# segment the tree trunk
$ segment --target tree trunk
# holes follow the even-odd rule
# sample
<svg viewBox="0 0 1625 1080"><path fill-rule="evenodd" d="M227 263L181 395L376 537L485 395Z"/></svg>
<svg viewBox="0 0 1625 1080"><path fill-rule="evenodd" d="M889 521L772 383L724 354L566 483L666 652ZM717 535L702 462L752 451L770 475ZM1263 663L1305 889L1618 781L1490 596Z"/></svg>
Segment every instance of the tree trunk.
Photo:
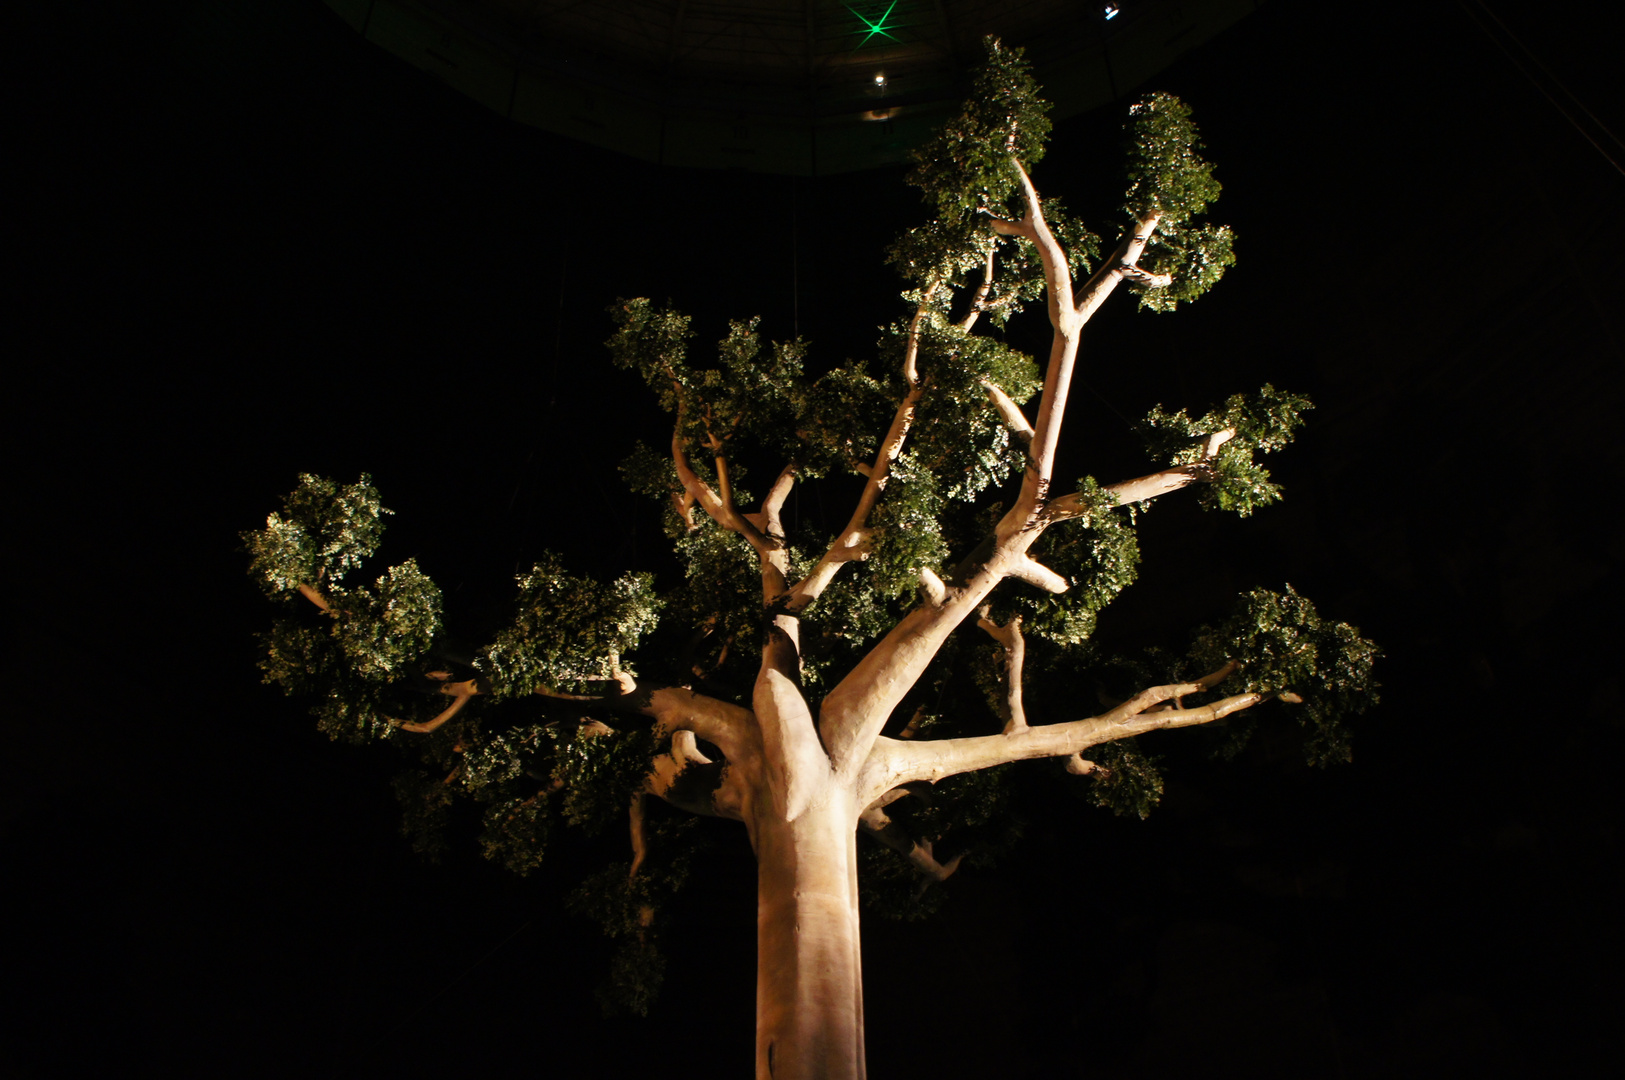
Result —
<svg viewBox="0 0 1625 1080"><path fill-rule="evenodd" d="M847 798L835 791L793 820L757 820L755 833L758 874L758 966L756 1080L861 1080L865 1076L859 923L856 883L855 820Z"/></svg>

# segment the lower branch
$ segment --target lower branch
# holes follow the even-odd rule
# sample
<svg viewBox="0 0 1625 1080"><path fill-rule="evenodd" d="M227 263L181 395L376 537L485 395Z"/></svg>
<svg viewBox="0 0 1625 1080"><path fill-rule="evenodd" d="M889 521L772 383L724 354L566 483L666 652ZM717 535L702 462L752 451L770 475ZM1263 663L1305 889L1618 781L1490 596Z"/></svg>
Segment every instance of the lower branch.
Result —
<svg viewBox="0 0 1625 1080"><path fill-rule="evenodd" d="M905 789L897 788L874 801L859 817L859 824L867 833L889 848L903 855L925 879L921 891L931 883L945 881L955 872L963 859L963 852L944 864L935 859L933 841L917 841L886 815L883 807L911 793Z"/></svg>
<svg viewBox="0 0 1625 1080"><path fill-rule="evenodd" d="M716 762L699 751L692 731L680 730L673 734L671 752L654 758L652 771L643 791L689 813L745 822L749 798L747 775L749 762Z"/></svg>
<svg viewBox="0 0 1625 1080"><path fill-rule="evenodd" d="M663 734L688 732L714 745L731 761L748 760L754 752L751 737L754 726L751 711L724 701L698 694L687 687L644 688L621 696L587 700L610 708L654 718Z"/></svg>
<svg viewBox="0 0 1625 1080"><path fill-rule="evenodd" d="M662 687L649 695L639 710L644 716L654 716L662 732L690 731L716 747L730 762L741 763L756 759L757 749L752 732L756 731L756 720L749 709L697 693L686 687Z"/></svg>

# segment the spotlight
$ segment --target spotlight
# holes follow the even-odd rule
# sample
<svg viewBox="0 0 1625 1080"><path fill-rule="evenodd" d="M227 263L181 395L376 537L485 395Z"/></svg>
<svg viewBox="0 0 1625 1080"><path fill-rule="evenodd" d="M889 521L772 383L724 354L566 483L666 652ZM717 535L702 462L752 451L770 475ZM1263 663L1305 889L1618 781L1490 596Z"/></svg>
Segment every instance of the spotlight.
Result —
<svg viewBox="0 0 1625 1080"><path fill-rule="evenodd" d="M1120 7L1114 4L1108 4L1103 7L1103 16L1108 21L1116 17L1121 11Z"/></svg>
<svg viewBox="0 0 1625 1080"><path fill-rule="evenodd" d="M874 77L874 84L877 88L884 89L887 85L887 79L885 75L881 73L877 73Z"/></svg>

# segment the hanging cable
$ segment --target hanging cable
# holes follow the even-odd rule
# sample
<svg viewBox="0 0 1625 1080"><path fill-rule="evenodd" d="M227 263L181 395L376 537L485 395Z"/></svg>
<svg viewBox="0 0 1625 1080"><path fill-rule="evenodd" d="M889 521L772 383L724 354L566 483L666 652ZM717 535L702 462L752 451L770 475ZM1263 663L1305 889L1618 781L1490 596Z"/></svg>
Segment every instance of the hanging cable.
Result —
<svg viewBox="0 0 1625 1080"><path fill-rule="evenodd" d="M1593 134L1560 102L1556 99L1525 65L1472 9L1467 0L1457 0L1464 12L1485 35L1492 41L1535 88L1621 175L1625 175L1625 168ZM1625 146L1535 55L1481 0L1476 0L1475 4L1530 61L1543 72L1553 85L1582 111L1610 141L1621 147Z"/></svg>

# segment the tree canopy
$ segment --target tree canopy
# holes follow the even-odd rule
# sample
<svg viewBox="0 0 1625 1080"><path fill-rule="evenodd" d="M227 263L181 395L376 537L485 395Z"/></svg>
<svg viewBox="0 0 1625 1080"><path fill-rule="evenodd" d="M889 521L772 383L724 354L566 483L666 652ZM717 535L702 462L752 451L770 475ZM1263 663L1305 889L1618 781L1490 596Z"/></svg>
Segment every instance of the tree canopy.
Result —
<svg viewBox="0 0 1625 1080"><path fill-rule="evenodd" d="M660 984L659 939L669 898L690 880L691 813L741 820L765 866L778 856L777 830L840 802L845 829L874 839L856 850L865 907L899 917L929 913L950 874L1007 846L1003 814L1016 768L1037 770L1117 814L1146 816L1163 784L1139 737L1157 729L1214 724L1232 754L1257 723L1298 723L1306 756L1318 766L1349 759L1349 720L1375 701L1375 647L1288 586L1244 592L1224 620L1186 628L1186 646L1119 655L1096 646L1098 620L1139 572L1138 521L1157 499L1190 487L1204 508L1248 517L1283 496L1262 460L1290 444L1311 403L1268 384L1203 409L1157 406L1140 422L1150 472L1128 480L1053 475L1080 329L1120 285L1153 315L1196 301L1235 263L1233 232L1204 218L1221 191L1187 105L1166 93L1144 96L1127 114L1125 192L1110 247L1029 179L1051 130L1046 107L1020 53L991 40L965 109L917 152L908 181L920 189L930 217L887 249L904 283L902 311L867 358L814 361L812 342L767 340L756 318L733 322L713 353L696 349L690 319L672 305L634 297L611 305L610 360L639 375L671 418L670 443L630 445L620 471L631 488L661 503L676 567L593 581L544 551L517 580L507 623L465 654L445 634L442 593L412 559L384 570L370 585L345 583L378 548L387 510L368 475L347 486L309 474L246 542L253 574L280 613L264 639L263 678L309 700L319 728L337 741L390 743L406 760L395 784L413 846L434 857L455 803L478 808L482 853L523 875L547 867L547 842L564 826L592 835L629 826L631 849L580 886L574 903L620 943L602 994L607 1006L646 1011ZM782 509L795 486L813 484L853 512L833 533L786 526ZM1042 362L1017 350L998 332L1025 307L1047 312L1054 342ZM768 1010L764 1054L796 1043ZM788 843L821 853L820 840L790 831Z"/></svg>

